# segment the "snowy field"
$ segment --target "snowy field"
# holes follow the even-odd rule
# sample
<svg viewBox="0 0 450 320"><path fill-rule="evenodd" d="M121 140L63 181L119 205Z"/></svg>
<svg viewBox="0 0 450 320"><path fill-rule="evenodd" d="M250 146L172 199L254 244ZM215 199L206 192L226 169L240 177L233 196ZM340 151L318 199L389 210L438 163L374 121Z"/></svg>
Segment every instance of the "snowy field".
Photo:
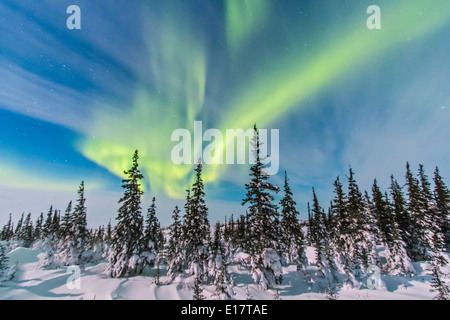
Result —
<svg viewBox="0 0 450 320"><path fill-rule="evenodd" d="M106 267L106 263L101 263L94 265L88 265L81 275L80 289L70 289L67 283L70 276L65 268L50 270L43 270L38 268L40 251L18 247L8 254L10 265L17 263L18 267L16 278L12 281L8 281L0 285L0 300L41 299L106 300L191 300L193 295L192 284L192 279L179 277L172 284L165 284L165 269L161 271L160 286L154 283L155 270L147 268L142 275L123 279L113 279L103 273ZM413 277L381 275L381 288L376 290L369 290L363 285L360 289L348 288L339 288L337 299L352 300L359 300L432 299L435 295L430 290L429 263L413 263L417 274ZM321 300L326 299L326 294L313 292L296 270L295 266L284 267L283 284L278 287L278 294L280 299L285 300L297 299L302 300ZM273 300L277 294L275 290L262 291L255 286L247 270L241 270L237 265L233 265L229 267L233 275L235 284L236 299ZM212 299L211 295L214 291L214 286L204 286L203 296L207 299ZM313 270L314 249L308 248L307 255L310 262L309 268ZM450 268L448 264L443 272L450 273Z"/></svg>

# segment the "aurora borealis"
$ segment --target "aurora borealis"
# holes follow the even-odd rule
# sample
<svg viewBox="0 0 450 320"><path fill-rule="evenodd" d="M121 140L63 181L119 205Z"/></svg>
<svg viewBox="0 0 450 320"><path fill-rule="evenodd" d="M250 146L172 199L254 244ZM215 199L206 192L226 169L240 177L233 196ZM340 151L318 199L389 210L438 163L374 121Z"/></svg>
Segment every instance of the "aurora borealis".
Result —
<svg viewBox="0 0 450 320"><path fill-rule="evenodd" d="M190 183L192 166L174 165L170 158L172 132L179 127L193 130L194 120L200 120L211 129L248 129L255 123L261 128L280 129L280 173L272 179L280 185L284 169L288 171L300 210L303 214L313 185L323 198L331 197L330 186L336 175L344 176L352 164L362 188L369 188L374 177L386 185L391 173L402 179L406 160L415 166L422 162L430 172L437 165L445 179L450 179L450 128L450 2L446 0L378 1L225 0L105 1L47 1L5 0L0 3L0 223L11 213L46 211L52 203L62 209L75 195L79 181L86 180L90 223L103 223L114 216L123 170L129 166L133 151L139 148L141 165L145 178L145 196L155 195L161 209L158 213L163 223L169 223L172 209ZM214 219L233 213L243 213L240 204L249 169L246 165L206 165L207 198ZM73 3L81 8L82 30L68 30L66 8ZM374 4L381 8L381 30L366 29L367 7Z"/></svg>

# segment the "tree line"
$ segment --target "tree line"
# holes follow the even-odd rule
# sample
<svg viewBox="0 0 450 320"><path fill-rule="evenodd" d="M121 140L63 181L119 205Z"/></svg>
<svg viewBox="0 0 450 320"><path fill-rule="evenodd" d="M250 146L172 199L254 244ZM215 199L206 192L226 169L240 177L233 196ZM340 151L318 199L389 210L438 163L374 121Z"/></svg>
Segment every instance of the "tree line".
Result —
<svg viewBox="0 0 450 320"><path fill-rule="evenodd" d="M327 208L322 207L313 187L312 202L308 204L308 220L300 221L286 171L283 190L269 181L270 177L265 171L264 157L260 153L259 133L255 125L252 143L255 162L250 169L250 180L245 186L246 194L242 202L247 212L235 219L233 215L222 223L210 224L206 204L201 161L195 166L195 182L187 189L184 208L175 207L172 214L173 223L163 229L156 215L157 208L155 197L144 214L141 201L143 194L141 182L144 177L139 168L139 153L135 151L130 169L124 172L126 177L122 182L123 194L117 214L115 226L108 225L92 229L87 228L87 209L85 203L84 182L81 182L75 204L70 202L63 214L51 206L46 216L42 213L33 224L30 214L21 217L14 227L11 217L0 233L0 239L16 246L43 248L45 255L41 262L42 268L77 265L83 268L89 263L108 261L105 273L115 278L127 277L139 274L147 267L156 268L155 283L160 284L160 267L164 266L167 273L166 281L171 282L181 276L190 277L195 299L203 299L202 291L205 284L214 284L216 298L229 299L234 297L234 280L229 270L229 264L238 264L247 268L255 283L262 289L274 288L283 281L283 267L294 264L307 283L320 292L326 292L329 298L335 298L337 290L342 286L359 287L364 286L363 280L370 274L369 267L376 266L385 274L412 276L416 272L412 262L430 261L431 288L436 294L436 299L449 299L449 291L442 268L448 263L444 254L450 250L450 193L437 168L434 172L434 189L420 164L418 174L414 176L407 162L404 186L392 176L389 190L382 192L375 179L370 193L359 190L353 170L349 169L346 191L339 176L334 182L334 197ZM306 246L314 247L315 257L313 262L306 258ZM283 195L278 204L273 196L281 191ZM316 268L308 268L312 263Z"/></svg>

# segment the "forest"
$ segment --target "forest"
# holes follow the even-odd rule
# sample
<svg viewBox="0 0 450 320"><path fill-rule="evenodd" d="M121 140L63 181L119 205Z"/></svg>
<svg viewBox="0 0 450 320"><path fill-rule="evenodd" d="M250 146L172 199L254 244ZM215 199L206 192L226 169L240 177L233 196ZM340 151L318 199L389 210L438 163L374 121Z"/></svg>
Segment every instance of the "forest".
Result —
<svg viewBox="0 0 450 320"><path fill-rule="evenodd" d="M334 198L328 206L323 206L312 187L312 200L308 205L308 220L300 220L287 172L282 189L271 183L260 148L259 134L255 126L252 142L255 163L250 167L249 180L245 185L246 195L241 201L247 213L235 218L232 214L222 222L210 223L202 174L203 166L200 160L195 166L193 184L187 189L184 208L174 207L171 225L162 227L157 217L157 207L155 197L144 213L141 182L144 177L139 168L139 153L137 149L132 158L132 166L125 172L126 178L122 180L123 192L114 227L110 222L105 226L88 229L86 199L84 181L80 184L75 202L71 201L63 212L51 206L46 215L42 213L32 222L31 214L23 215L14 223L11 216L0 232L0 240L9 245L0 245L0 282L13 278L7 267L7 250L15 247L38 248L45 252L39 268L50 269L76 265L83 270L87 264L107 262L105 273L113 278L127 278L141 274L145 268L155 268L155 284L161 285L160 275L164 273L166 284L180 277L192 278L193 299L204 299L203 291L204 285L214 285L216 299L233 299L235 282L228 268L232 264L237 264L248 271L256 285L262 290L273 289L283 282L283 267L295 265L304 282L318 292L326 293L328 299L335 299L339 288L346 287L358 288L370 285L366 280L379 274L411 276L415 274L413 262L426 261L430 262L431 287L437 300L448 300L450 295L443 268L448 265L447 254L450 250L450 193L437 167L431 182L425 172L424 165L420 165L415 175L407 162L404 182L400 182L392 175L389 190L381 190L375 178L371 191L361 191L351 167L345 180L338 176L333 183ZM314 268L309 268L310 264L306 256L306 247L314 248ZM278 203L273 199L278 192L282 197ZM377 286L376 277L372 285Z"/></svg>

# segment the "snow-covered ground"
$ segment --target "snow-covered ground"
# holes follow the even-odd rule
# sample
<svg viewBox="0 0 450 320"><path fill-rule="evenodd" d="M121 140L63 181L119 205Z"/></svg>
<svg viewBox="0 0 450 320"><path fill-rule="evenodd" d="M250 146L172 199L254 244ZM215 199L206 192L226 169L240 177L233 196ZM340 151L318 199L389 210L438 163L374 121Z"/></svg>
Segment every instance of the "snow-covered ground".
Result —
<svg viewBox="0 0 450 320"><path fill-rule="evenodd" d="M101 263L94 265L88 265L85 270L81 272L80 289L72 289L67 284L71 275L67 272L67 268L52 270L43 270L38 268L40 251L26 248L17 248L8 253L10 265L18 261L17 279L0 284L0 299L89 299L104 300L115 299L152 300L156 299L165 300L191 300L193 295L191 279L179 277L172 284L165 284L165 270L161 271L161 285L157 286L154 282L155 269L147 269L142 275L124 279L113 279L103 273L106 267L106 263ZM428 268L428 263L413 263L417 274L412 278L400 276L381 275L382 284L379 290L341 288L337 293L339 299L432 299L435 294L430 291L430 278ZM294 266L284 267L283 284L278 287L279 298L284 300L295 299L325 299L327 294L312 292ZM234 277L235 285L236 299L243 300L249 298L259 300L273 299L277 293L273 290L261 291L252 283L252 279L247 270L241 270L235 264L229 268ZM203 295L208 299L212 299L211 295L214 291L214 285L204 287ZM312 248L308 248L307 254L311 262L314 253ZM448 265L443 272L450 273L450 269Z"/></svg>

